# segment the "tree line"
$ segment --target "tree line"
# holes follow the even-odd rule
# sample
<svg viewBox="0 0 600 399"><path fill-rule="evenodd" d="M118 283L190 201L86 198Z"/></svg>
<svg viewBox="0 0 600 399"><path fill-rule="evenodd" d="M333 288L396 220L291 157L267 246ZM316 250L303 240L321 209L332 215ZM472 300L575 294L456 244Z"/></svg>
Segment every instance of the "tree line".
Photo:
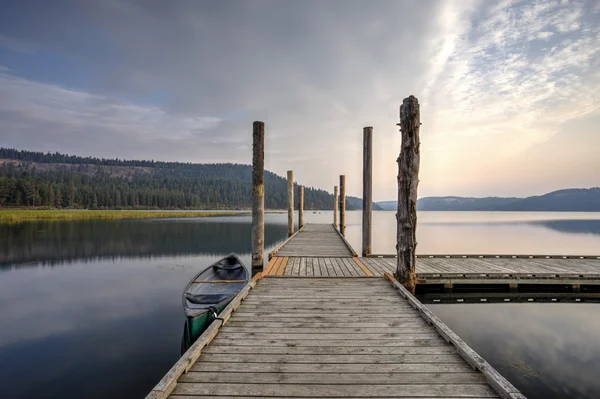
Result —
<svg viewBox="0 0 600 399"><path fill-rule="evenodd" d="M0 206L102 209L245 209L251 207L251 166L227 163L221 164L196 164L169 162L109 160L94 158L85 158L57 153L53 154L0 148L0 158L5 160L0 167ZM270 209L285 209L287 205L287 180L271 172L265 171L265 206ZM333 196L326 191L305 186L305 209L333 209ZM356 209L360 203L360 199L349 197L347 201L348 209ZM111 166L146 168L142 170L112 170ZM89 169L85 165L100 165Z"/></svg>

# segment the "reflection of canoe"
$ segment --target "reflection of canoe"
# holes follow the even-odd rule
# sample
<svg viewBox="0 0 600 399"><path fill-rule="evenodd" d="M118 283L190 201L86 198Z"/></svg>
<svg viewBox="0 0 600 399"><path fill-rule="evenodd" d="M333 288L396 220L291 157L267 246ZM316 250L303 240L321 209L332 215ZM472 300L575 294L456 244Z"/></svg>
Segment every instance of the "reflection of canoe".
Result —
<svg viewBox="0 0 600 399"><path fill-rule="evenodd" d="M183 293L183 307L187 318L182 345L182 350L187 350L226 306L249 281L251 277L246 268L235 254L230 254L197 274L188 284Z"/></svg>

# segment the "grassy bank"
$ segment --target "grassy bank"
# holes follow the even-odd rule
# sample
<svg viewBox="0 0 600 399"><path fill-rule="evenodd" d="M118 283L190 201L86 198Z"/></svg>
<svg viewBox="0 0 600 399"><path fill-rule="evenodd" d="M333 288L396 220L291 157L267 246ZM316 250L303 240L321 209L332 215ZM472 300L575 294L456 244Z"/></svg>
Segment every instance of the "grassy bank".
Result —
<svg viewBox="0 0 600 399"><path fill-rule="evenodd" d="M99 219L129 219L152 218L191 218L213 216L227 216L241 214L238 212L221 212L199 211L183 211L179 212L159 211L111 210L39 210L17 209L0 209L0 222L16 222L38 220L76 220Z"/></svg>

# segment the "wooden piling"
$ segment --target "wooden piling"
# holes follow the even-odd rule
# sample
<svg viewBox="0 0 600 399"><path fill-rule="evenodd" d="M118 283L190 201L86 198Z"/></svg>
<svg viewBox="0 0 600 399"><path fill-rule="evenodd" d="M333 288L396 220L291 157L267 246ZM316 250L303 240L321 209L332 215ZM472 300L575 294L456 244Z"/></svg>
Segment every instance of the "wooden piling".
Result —
<svg viewBox="0 0 600 399"><path fill-rule="evenodd" d="M304 188L303 186L299 186L298 198L298 202L299 222L299 229L303 227L304 225Z"/></svg>
<svg viewBox="0 0 600 399"><path fill-rule="evenodd" d="M287 193L288 205L288 237L292 236L294 232L294 186L293 171L289 170L291 171L287 171L288 187Z"/></svg>
<svg viewBox="0 0 600 399"><path fill-rule="evenodd" d="M363 130L363 200L362 223L362 256L365 257L371 254L372 250L372 135L373 127L365 127Z"/></svg>
<svg viewBox="0 0 600 399"><path fill-rule="evenodd" d="M253 159L252 182L252 272L259 272L263 270L264 264L264 123L256 120L253 124Z"/></svg>
<svg viewBox="0 0 600 399"><path fill-rule="evenodd" d="M396 276L400 282L413 293L416 281L415 271L416 257L416 236L417 214L416 208L417 202L418 177L420 162L420 110L417 98L411 95L403 100L400 110L400 127L402 139L401 150L398 160L398 197L397 228L397 265Z"/></svg>
<svg viewBox="0 0 600 399"><path fill-rule="evenodd" d="M339 202L338 190L338 186L334 186L334 197L333 216L333 222L334 226L338 227L338 211L339 205L338 200Z"/></svg>
<svg viewBox="0 0 600 399"><path fill-rule="evenodd" d="M345 179L345 175L340 175L340 190L339 207L340 219L339 230L343 237L345 235L346 221L346 192Z"/></svg>

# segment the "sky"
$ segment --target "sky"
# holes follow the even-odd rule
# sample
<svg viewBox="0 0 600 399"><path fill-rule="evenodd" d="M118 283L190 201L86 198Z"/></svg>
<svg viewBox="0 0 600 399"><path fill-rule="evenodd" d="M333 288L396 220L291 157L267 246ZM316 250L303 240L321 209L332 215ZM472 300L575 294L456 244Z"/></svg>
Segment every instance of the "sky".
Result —
<svg viewBox="0 0 600 399"><path fill-rule="evenodd" d="M253 120L265 121L265 168L282 176L292 169L298 183L331 191L345 173L349 195L362 196L362 138L364 126L373 126L374 200L391 200L397 197L397 158L400 150L399 109L402 99L415 94L421 105L421 162L419 196L529 196L563 188L600 186L600 0L489 1L485 0L362 1L344 0L265 1L61 0L0 0L0 146L98 157L193 162L231 162L251 164Z"/></svg>

